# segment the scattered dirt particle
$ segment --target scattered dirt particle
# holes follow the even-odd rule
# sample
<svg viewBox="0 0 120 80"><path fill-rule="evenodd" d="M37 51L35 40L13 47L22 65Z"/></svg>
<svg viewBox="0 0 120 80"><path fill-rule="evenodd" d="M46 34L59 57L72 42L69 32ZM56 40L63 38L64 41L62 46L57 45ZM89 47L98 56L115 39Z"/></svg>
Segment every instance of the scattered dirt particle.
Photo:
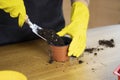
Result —
<svg viewBox="0 0 120 80"><path fill-rule="evenodd" d="M88 63L89 62L85 63L88 64Z"/></svg>
<svg viewBox="0 0 120 80"><path fill-rule="evenodd" d="M56 68L58 68L57 65Z"/></svg>
<svg viewBox="0 0 120 80"><path fill-rule="evenodd" d="M98 69L95 68L91 68L92 72L94 72Z"/></svg>
<svg viewBox="0 0 120 80"><path fill-rule="evenodd" d="M48 65L47 63L46 65Z"/></svg>
<svg viewBox="0 0 120 80"><path fill-rule="evenodd" d="M97 53L94 53L94 56L97 56Z"/></svg>
<svg viewBox="0 0 120 80"><path fill-rule="evenodd" d="M100 50L105 50L102 48L100 48Z"/></svg>
<svg viewBox="0 0 120 80"><path fill-rule="evenodd" d="M96 48L87 48L86 47L85 52L93 53L94 50L96 50Z"/></svg>
<svg viewBox="0 0 120 80"><path fill-rule="evenodd" d="M78 61L80 65L81 64L84 62L81 60Z"/></svg>
<svg viewBox="0 0 120 80"><path fill-rule="evenodd" d="M53 58L52 60L51 58L48 63L51 64L54 62Z"/></svg>
<svg viewBox="0 0 120 80"><path fill-rule="evenodd" d="M93 67L91 70L95 70Z"/></svg>
<svg viewBox="0 0 120 80"><path fill-rule="evenodd" d="M99 49L98 47L97 51L101 50Z"/></svg>

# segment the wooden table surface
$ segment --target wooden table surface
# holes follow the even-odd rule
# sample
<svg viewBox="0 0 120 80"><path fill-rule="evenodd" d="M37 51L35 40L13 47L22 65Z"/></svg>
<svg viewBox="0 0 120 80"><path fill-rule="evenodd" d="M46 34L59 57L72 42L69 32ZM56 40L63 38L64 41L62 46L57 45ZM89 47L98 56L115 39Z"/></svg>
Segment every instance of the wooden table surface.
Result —
<svg viewBox="0 0 120 80"><path fill-rule="evenodd" d="M92 29L91 28L88 32L88 36L87 47L101 47L103 46L98 46L97 41L100 39L107 39L114 38L115 42L115 47L111 48L105 48L104 46L104 50L103 50L96 52L89 54L91 53L84 52L84 55L81 57L76 59L72 58L71 57L69 61L62 63L64 62L54 62L51 64L48 63L49 59L49 51L48 49L49 47L46 42L40 39L38 40L31 41L15 44L8 45L4 46L0 46L0 70L13 70L21 72L27 76L28 78L28 80L117 80L117 76L113 74L114 69L120 64L120 55L119 51L120 47L120 33L119 31L120 25L116 26L104 28ZM81 60L84 62L80 64L79 64L79 60ZM97 54L95 57L94 53L98 53ZM100 35L102 33L105 35ZM111 31L113 30L114 32ZM106 32L106 36L105 34Z"/></svg>

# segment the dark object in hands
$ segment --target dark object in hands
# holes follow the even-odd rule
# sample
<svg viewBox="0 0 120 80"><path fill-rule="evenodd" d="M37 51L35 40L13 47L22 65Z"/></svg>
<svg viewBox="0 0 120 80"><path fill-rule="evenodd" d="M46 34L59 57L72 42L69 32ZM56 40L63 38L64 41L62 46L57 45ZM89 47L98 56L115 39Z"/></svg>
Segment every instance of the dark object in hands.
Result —
<svg viewBox="0 0 120 80"><path fill-rule="evenodd" d="M57 46L61 46L65 45L64 40L60 37L58 36L54 30L48 29L38 29L38 34L45 38L49 44Z"/></svg>

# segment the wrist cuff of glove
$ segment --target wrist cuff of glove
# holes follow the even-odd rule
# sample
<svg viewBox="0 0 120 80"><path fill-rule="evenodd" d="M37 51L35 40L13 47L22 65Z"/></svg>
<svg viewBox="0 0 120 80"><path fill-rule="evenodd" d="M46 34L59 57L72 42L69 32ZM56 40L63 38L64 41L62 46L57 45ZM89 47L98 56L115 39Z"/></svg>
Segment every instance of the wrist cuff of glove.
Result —
<svg viewBox="0 0 120 80"><path fill-rule="evenodd" d="M72 6L71 19L71 21L78 19L80 20L81 18L81 20L84 19L89 20L89 9L88 8L84 3L76 1L76 2L73 3Z"/></svg>

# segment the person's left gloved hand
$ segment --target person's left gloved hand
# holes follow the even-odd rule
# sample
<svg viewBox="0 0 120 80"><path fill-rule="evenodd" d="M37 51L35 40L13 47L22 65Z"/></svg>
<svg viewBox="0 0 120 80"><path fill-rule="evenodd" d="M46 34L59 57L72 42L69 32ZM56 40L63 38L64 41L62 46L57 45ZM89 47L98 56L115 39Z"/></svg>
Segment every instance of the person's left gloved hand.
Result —
<svg viewBox="0 0 120 80"><path fill-rule="evenodd" d="M2 9L6 12L10 14L10 16L14 18L18 17L19 20L18 21L19 26L22 27L26 19L26 11L23 0L0 0L0 9Z"/></svg>
<svg viewBox="0 0 120 80"><path fill-rule="evenodd" d="M71 23L60 31L61 32L56 33L60 36L64 36L66 34L70 35L72 39L72 43L71 41L69 48L68 56L74 56L79 57L83 52L86 46L86 34L89 18L89 11L86 5L80 2L74 2L72 6L72 12L71 19Z"/></svg>

